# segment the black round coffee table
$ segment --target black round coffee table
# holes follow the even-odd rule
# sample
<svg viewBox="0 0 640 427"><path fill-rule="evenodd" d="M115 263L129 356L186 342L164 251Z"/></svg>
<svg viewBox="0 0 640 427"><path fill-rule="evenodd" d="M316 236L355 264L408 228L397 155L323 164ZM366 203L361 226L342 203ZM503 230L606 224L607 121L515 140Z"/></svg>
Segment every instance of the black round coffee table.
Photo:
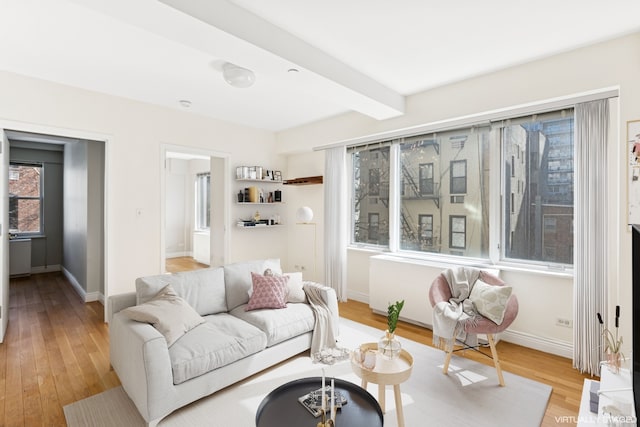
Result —
<svg viewBox="0 0 640 427"><path fill-rule="evenodd" d="M321 418L315 417L298 401L299 397L317 389L321 388L322 377L313 377L295 380L278 387L265 397L258 408L256 415L256 427L280 427L284 425L294 425L298 427L315 427ZM364 389L353 383L335 378L335 389L341 392L346 397L347 401L337 413L336 420L336 426L361 427L375 427L384 425L383 413L380 406L374 397ZM326 383L330 384L330 379L326 378Z"/></svg>

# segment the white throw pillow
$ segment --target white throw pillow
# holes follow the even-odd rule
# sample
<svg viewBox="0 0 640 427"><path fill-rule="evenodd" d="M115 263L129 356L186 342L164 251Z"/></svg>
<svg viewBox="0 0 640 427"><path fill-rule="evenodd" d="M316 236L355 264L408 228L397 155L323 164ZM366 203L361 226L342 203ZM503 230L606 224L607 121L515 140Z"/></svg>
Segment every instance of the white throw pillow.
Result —
<svg viewBox="0 0 640 427"><path fill-rule="evenodd" d="M512 291L512 286L496 286L490 285L479 279L473 285L469 298L473 303L478 313L499 325L503 322L507 301L511 295Z"/></svg>
<svg viewBox="0 0 640 427"><path fill-rule="evenodd" d="M121 311L131 319L140 322L151 323L165 338L169 347L187 332L205 321L186 301L179 297L171 285L167 285L153 298L145 303L124 309Z"/></svg>
<svg viewBox="0 0 640 427"><path fill-rule="evenodd" d="M306 295L303 289L303 277L302 272L295 272L291 273L283 273L283 276L289 276L288 287L288 291L287 302L292 303L305 303L307 300Z"/></svg>

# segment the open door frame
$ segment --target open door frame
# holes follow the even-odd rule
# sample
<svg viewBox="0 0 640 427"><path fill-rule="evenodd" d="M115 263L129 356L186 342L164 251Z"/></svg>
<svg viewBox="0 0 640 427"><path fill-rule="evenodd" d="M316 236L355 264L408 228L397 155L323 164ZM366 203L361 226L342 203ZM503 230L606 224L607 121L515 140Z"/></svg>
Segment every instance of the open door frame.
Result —
<svg viewBox="0 0 640 427"><path fill-rule="evenodd" d="M9 315L9 247L8 230L9 226L8 203L8 178L9 156L9 142L4 129L0 129L0 321L0 342L4 342L4 338L8 327Z"/></svg>
<svg viewBox="0 0 640 427"><path fill-rule="evenodd" d="M166 201L166 164L167 152L184 153L210 157L212 183L211 188L211 201L213 205L211 211L210 256L210 266L223 265L227 263L229 255L229 236L228 227L230 215L230 205L231 201L229 170L229 154L222 152L178 145L162 144L160 158L161 162L160 209L161 214L160 229L160 270L163 274L166 270L166 251L165 247L166 221L165 205Z"/></svg>

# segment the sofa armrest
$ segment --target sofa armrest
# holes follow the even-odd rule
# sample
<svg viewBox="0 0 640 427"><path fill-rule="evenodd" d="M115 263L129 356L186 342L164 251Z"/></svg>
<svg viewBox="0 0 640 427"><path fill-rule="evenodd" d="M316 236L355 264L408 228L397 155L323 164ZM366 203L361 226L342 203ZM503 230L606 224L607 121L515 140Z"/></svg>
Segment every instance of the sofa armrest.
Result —
<svg viewBox="0 0 640 427"><path fill-rule="evenodd" d="M136 292L129 292L127 293L113 295L109 296L108 301L107 308L108 312L107 321L110 323L114 315L120 311L126 308L136 305Z"/></svg>
<svg viewBox="0 0 640 427"><path fill-rule="evenodd" d="M166 340L162 334L149 324L131 320L125 315L121 313L115 313L109 325L110 345L110 361L121 382L123 387L145 420L149 422L167 414L162 408L172 407L172 401L176 398L174 389L172 368Z"/></svg>
<svg viewBox="0 0 640 427"><path fill-rule="evenodd" d="M332 316L332 323L334 330L334 336L339 336L339 312L337 295L334 289L328 286L315 282L308 281L304 281L304 285L308 285L313 286L320 291L320 295L323 301L327 306Z"/></svg>

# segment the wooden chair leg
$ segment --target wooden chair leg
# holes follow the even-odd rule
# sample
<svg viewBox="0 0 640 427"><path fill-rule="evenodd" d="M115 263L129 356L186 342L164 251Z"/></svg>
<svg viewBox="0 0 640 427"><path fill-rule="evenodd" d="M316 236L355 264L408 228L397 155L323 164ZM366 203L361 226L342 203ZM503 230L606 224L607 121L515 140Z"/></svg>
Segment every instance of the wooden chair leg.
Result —
<svg viewBox="0 0 640 427"><path fill-rule="evenodd" d="M443 374L447 375L449 366L452 357L453 349L453 345L451 349L452 350L447 351L443 368Z"/></svg>
<svg viewBox="0 0 640 427"><path fill-rule="evenodd" d="M493 334L487 334L487 338L489 342L492 355L494 363L497 373L499 381L500 387L505 385L503 376L500 364Z"/></svg>

